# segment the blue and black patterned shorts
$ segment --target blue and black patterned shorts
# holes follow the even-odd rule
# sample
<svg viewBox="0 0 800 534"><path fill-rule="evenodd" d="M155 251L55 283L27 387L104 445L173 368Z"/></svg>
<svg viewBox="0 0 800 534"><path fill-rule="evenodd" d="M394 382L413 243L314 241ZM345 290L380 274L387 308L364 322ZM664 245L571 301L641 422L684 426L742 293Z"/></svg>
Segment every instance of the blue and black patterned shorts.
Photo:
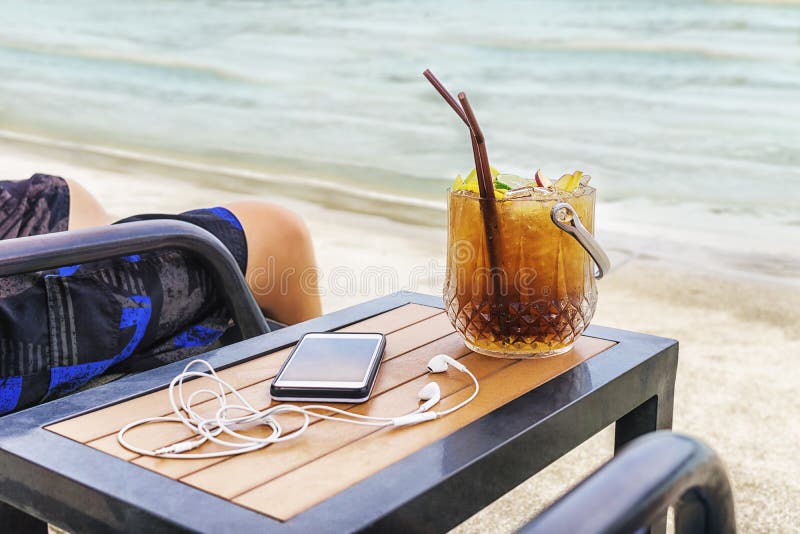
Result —
<svg viewBox="0 0 800 534"><path fill-rule="evenodd" d="M230 317L209 273L190 257L178 251L168 250L78 265L66 266L54 271L17 275L0 279L0 414L16 410L74 391L103 373L139 371L196 355L217 346L230 325ZM28 180L12 182L0 181L0 240L67 230L69 214L69 189L62 178L37 174ZM232 212L220 207L190 211L177 215L146 215L130 217L114 224L146 219L169 218L190 222L210 231L228 247L244 273L247 262L247 246L242 226Z"/></svg>

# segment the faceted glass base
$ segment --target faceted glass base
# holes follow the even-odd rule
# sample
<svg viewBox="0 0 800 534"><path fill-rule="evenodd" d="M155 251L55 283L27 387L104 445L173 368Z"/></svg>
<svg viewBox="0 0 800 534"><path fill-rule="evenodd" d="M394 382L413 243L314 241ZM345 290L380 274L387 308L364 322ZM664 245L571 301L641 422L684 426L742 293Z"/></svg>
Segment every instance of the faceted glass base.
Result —
<svg viewBox="0 0 800 534"><path fill-rule="evenodd" d="M574 344L572 344L552 350L543 352L506 351L497 351L479 347L465 340L465 344L470 350L483 355L497 358L512 359L539 359L546 358L563 354L571 350Z"/></svg>

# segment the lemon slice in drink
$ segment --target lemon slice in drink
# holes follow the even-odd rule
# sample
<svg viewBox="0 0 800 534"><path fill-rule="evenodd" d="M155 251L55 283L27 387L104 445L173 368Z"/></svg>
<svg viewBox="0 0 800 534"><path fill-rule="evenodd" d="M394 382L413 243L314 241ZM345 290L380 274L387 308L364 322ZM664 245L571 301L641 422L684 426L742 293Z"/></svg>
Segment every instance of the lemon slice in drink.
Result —
<svg viewBox="0 0 800 534"><path fill-rule="evenodd" d="M457 176L452 186L452 191L469 191L475 193L476 195L480 195L480 189L476 172L474 168L467 176L466 178L462 178L461 175ZM498 181L497 177L500 173L495 167L489 167L493 178L495 198L503 198L505 190L509 188L508 185Z"/></svg>
<svg viewBox="0 0 800 534"><path fill-rule="evenodd" d="M469 191L474 193L479 194L479 189L477 180L466 181L459 174L454 181L452 187L452 191Z"/></svg>
<svg viewBox="0 0 800 534"><path fill-rule="evenodd" d="M473 168L467 176L464 182L477 181L477 174L476 169ZM490 166L490 172L493 179L497 178L498 175L501 174L499 170L492 166Z"/></svg>
<svg viewBox="0 0 800 534"><path fill-rule="evenodd" d="M577 188L583 175L582 171L575 171L574 173L562 175L554 184L555 188L565 191L570 192Z"/></svg>

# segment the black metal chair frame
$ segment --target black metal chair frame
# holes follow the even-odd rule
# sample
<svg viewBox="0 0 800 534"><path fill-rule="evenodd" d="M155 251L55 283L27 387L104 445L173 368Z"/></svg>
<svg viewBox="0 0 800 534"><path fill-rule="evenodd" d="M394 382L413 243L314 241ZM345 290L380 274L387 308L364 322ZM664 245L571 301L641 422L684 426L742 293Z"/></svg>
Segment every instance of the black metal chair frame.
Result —
<svg viewBox="0 0 800 534"><path fill-rule="evenodd" d="M647 527L654 521L658 521L670 506L674 508L675 532L682 534L726 534L735 532L735 518L732 491L724 466L714 451L697 439L667 431L657 431L638 438L629 444L613 459L544 511L519 532L526 534L548 534L554 532L587 532L609 534L633 533Z"/></svg>

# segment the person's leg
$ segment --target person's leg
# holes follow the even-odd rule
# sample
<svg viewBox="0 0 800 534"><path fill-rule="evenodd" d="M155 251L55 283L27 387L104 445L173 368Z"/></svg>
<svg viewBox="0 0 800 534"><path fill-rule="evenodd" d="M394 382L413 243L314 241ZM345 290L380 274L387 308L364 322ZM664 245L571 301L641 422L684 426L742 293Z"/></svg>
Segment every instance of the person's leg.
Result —
<svg viewBox="0 0 800 534"><path fill-rule="evenodd" d="M110 224L113 219L105 210L99 202L82 186L77 182L73 180L65 179L69 189L70 198L69 213L69 220L68 229L73 230L83 228L100 226Z"/></svg>
<svg viewBox="0 0 800 534"><path fill-rule="evenodd" d="M316 264L311 239L306 226L300 217L287 209L266 202L256 201L240 201L224 205L239 219L245 233L248 250L246 276L249 286L259 305L269 317L288 324L292 324L321 315L321 304L317 286Z"/></svg>
<svg viewBox="0 0 800 534"><path fill-rule="evenodd" d="M317 287L315 258L308 230L303 222L297 215L282 207L262 201L239 201L224 206L236 215L244 228L248 248L247 281L260 307L273 319L289 324L299 322L321 314L321 305ZM98 201L78 182L67 179L70 192L69 230L110 224L113 220Z"/></svg>

